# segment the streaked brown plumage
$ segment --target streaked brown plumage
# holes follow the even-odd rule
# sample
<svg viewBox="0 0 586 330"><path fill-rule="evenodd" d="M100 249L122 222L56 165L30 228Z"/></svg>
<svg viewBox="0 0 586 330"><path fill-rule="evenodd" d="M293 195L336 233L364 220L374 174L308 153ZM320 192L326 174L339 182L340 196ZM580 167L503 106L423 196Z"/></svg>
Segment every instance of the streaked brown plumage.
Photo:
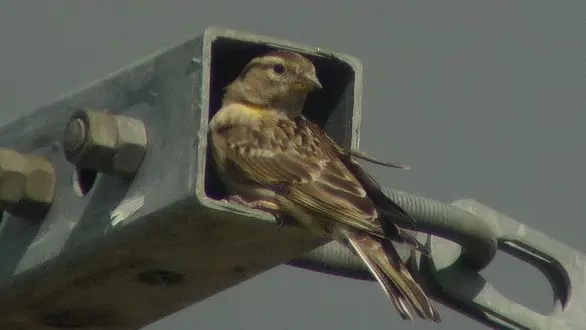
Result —
<svg viewBox="0 0 586 330"><path fill-rule="evenodd" d="M395 203L384 197L378 185L358 163L355 158L395 167L400 165L381 162L358 152L344 149L327 136L319 127L301 115L306 96L311 91L322 88L313 65L308 59L296 53L283 51L274 51L252 60L226 89L222 108L210 121L210 140L216 167L231 194L232 201L277 214L283 213L291 216L316 235L324 235L338 240L350 247L360 256L404 318L411 319L413 309L420 317L440 322L440 317L422 289L402 263L390 240L406 243L423 250L414 238L401 230L399 226L414 225L412 219Z"/></svg>

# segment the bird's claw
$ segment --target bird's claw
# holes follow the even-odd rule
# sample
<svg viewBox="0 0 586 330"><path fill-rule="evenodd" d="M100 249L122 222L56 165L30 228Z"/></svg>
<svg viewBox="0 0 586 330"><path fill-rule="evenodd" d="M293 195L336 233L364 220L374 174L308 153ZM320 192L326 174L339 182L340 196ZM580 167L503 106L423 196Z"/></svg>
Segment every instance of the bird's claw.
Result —
<svg viewBox="0 0 586 330"><path fill-rule="evenodd" d="M285 223L285 214L281 212L274 212L275 219L277 226L277 230L281 230L284 227Z"/></svg>
<svg viewBox="0 0 586 330"><path fill-rule="evenodd" d="M263 200L261 199L252 201L248 201L238 195L232 195L227 198L221 199L225 202L230 202L238 204L254 209L263 211L268 213L275 214L279 212L279 208L277 204L270 200Z"/></svg>
<svg viewBox="0 0 586 330"><path fill-rule="evenodd" d="M285 224L285 214L283 213L275 202L268 200L263 200L247 201L239 195L232 195L227 198L220 199L221 202L229 203L229 202L238 204L257 210L263 211L273 215L277 224L279 230L283 228Z"/></svg>

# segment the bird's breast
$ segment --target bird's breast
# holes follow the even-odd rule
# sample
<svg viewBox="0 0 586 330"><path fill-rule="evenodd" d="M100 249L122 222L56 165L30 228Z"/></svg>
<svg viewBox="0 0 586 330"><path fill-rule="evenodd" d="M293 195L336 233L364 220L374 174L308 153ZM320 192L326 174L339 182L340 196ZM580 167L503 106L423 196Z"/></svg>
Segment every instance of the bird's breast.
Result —
<svg viewBox="0 0 586 330"><path fill-rule="evenodd" d="M216 128L220 125L224 126L227 125L244 125L253 128L258 128L260 125L278 121L282 115L276 111L272 111L258 106L239 103L234 103L225 106L218 111L214 116L210 124L212 130Z"/></svg>

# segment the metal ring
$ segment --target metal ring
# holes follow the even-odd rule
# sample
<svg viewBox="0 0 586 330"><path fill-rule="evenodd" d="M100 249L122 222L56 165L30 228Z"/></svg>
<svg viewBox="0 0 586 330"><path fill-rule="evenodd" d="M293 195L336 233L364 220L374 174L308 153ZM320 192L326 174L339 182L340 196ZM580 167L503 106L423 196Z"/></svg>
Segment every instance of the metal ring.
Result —
<svg viewBox="0 0 586 330"><path fill-rule="evenodd" d="M416 231L445 238L458 243L462 248L462 253L458 261L467 264L476 271L484 269L493 259L498 249L497 232L487 221L471 213L457 207L437 201L413 195L401 191L382 188L383 193L407 212L416 222Z"/></svg>

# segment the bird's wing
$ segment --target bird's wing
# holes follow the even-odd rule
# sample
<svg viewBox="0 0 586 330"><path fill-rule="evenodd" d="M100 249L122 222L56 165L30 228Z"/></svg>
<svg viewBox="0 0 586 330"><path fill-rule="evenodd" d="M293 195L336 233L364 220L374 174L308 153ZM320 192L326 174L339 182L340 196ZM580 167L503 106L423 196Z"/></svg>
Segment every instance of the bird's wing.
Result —
<svg viewBox="0 0 586 330"><path fill-rule="evenodd" d="M409 215L397 204L383 193L381 186L377 182L358 162L354 157L385 166L392 167L401 167L402 165L393 166L396 163L387 163L379 160L371 161L373 158L365 159L364 154L357 151L352 151L341 146L334 141L327 135L322 133L324 139L327 139L331 145L335 148L335 152L338 157L366 191L369 197L374 203L380 215L386 220L395 225L406 228L413 229L416 227L416 221ZM304 118L305 122L304 125L314 132L321 132L320 128L312 122Z"/></svg>
<svg viewBox="0 0 586 330"><path fill-rule="evenodd" d="M222 128L217 134L216 140L221 140L224 147L224 156L227 162L247 179L268 186L284 186L288 189L284 195L287 199L313 213L334 221L338 221L350 227L367 231L380 236L382 232L376 208L361 185L337 156L336 148L322 131L317 126L307 125L308 121L302 118L295 120L281 118L277 120L259 121L255 125L233 124Z"/></svg>

